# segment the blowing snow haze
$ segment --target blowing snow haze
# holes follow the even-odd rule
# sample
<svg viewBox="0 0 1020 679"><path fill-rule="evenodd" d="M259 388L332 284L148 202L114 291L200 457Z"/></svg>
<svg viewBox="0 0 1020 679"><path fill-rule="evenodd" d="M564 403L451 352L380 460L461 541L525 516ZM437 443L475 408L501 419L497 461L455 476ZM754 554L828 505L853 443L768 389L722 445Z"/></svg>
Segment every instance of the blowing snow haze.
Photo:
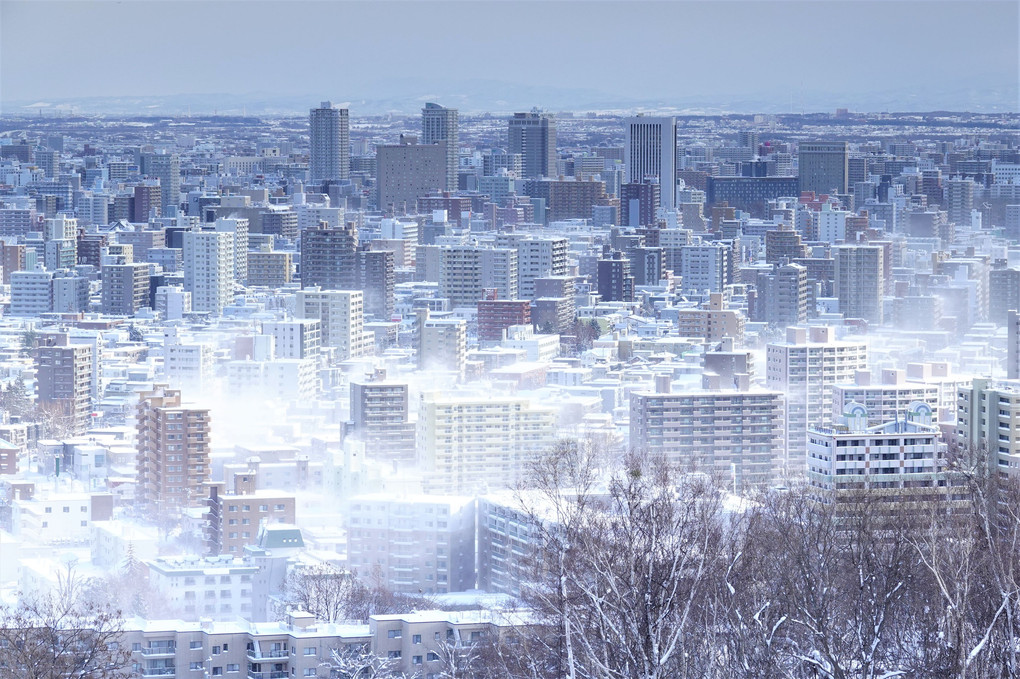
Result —
<svg viewBox="0 0 1020 679"><path fill-rule="evenodd" d="M0 13L0 675L17 679L164 677L502 679L1020 677L1020 170L1016 2L577 2L2 2Z"/></svg>

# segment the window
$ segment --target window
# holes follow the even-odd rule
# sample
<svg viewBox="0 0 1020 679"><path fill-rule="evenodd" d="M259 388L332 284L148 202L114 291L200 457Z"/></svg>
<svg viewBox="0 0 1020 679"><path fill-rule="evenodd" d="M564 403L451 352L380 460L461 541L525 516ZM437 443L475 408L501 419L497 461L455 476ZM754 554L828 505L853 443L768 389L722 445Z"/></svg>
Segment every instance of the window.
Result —
<svg viewBox="0 0 1020 679"><path fill-rule="evenodd" d="M63 512L65 513L69 513L70 511L70 510L69 506L64 506L63 508Z"/></svg>
<svg viewBox="0 0 1020 679"><path fill-rule="evenodd" d="M398 629L388 630L387 634L388 638L392 639L397 638L401 638L402 634L402 630Z"/></svg>
<svg viewBox="0 0 1020 679"><path fill-rule="evenodd" d="M203 670L203 663L200 661L192 661L190 665L189 669L193 671L199 670Z"/></svg>
<svg viewBox="0 0 1020 679"><path fill-rule="evenodd" d="M395 650L393 651L389 651L387 657L390 659L400 659L402 654L400 650Z"/></svg>
<svg viewBox="0 0 1020 679"><path fill-rule="evenodd" d="M239 664L227 664L226 667L226 671L229 672L238 672L239 670Z"/></svg>
<svg viewBox="0 0 1020 679"><path fill-rule="evenodd" d="M141 643L137 642L136 642L132 644L132 651L140 651L141 649Z"/></svg>
<svg viewBox="0 0 1020 679"><path fill-rule="evenodd" d="M46 514L52 513L52 507L46 507L45 509L45 513L48 513Z"/></svg>
<svg viewBox="0 0 1020 679"><path fill-rule="evenodd" d="M219 667L213 667L212 670L212 676L222 676L223 672L223 667L221 666Z"/></svg>
<svg viewBox="0 0 1020 679"><path fill-rule="evenodd" d="M221 647L217 645L212 647L212 655L219 655L221 652Z"/></svg>
<svg viewBox="0 0 1020 679"><path fill-rule="evenodd" d="M422 637L420 634L416 634L412 636L412 643L415 644L421 644L422 642Z"/></svg>
<svg viewBox="0 0 1020 679"><path fill-rule="evenodd" d="M304 650L304 655L307 656L312 656L316 655L317 651L317 647L305 647Z"/></svg>
<svg viewBox="0 0 1020 679"><path fill-rule="evenodd" d="M435 661L439 660L439 656L436 652L432 652L430 651L427 655L427 659L430 661Z"/></svg>
<svg viewBox="0 0 1020 679"><path fill-rule="evenodd" d="M84 520L80 522L80 525L83 527L87 527L88 525L88 521L86 520Z"/></svg>
<svg viewBox="0 0 1020 679"><path fill-rule="evenodd" d="M259 506L259 511L262 512L266 512L269 510L269 506L267 504L263 504Z"/></svg>
<svg viewBox="0 0 1020 679"><path fill-rule="evenodd" d="M305 668L304 671L304 676L307 677L312 677L316 676L316 668Z"/></svg>
<svg viewBox="0 0 1020 679"><path fill-rule="evenodd" d="M416 655L412 656L412 664L415 665L421 665L422 663L422 656L420 655Z"/></svg>
<svg viewBox="0 0 1020 679"><path fill-rule="evenodd" d="M193 650L196 649L201 649L202 647L202 642L200 641L191 641L189 647L189 648ZM195 593L191 593L192 595Z"/></svg>
<svg viewBox="0 0 1020 679"><path fill-rule="evenodd" d="M229 505L228 507L228 511L232 512L236 512L237 510L237 506L235 505Z"/></svg>
<svg viewBox="0 0 1020 679"><path fill-rule="evenodd" d="M285 505L283 504L275 504L274 506L274 510L277 511L284 511L285 509Z"/></svg>

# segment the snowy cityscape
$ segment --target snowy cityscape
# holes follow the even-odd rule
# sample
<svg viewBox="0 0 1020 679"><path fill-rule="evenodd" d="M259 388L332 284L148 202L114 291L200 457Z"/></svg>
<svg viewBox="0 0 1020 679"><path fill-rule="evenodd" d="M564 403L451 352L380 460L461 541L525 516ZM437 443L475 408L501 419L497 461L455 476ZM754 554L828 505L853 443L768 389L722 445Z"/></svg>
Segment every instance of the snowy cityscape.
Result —
<svg viewBox="0 0 1020 679"><path fill-rule="evenodd" d="M50 71L11 60L18 31L39 8L119 13L119 3L5 3L0 134L0 677L14 679L276 679L975 678L1020 677L1020 123L1016 43L966 46L976 60L993 48L1011 53L1013 81L969 93L971 107L916 109L906 91L896 106L794 110L778 85L774 105L742 106L711 92L609 96L582 77L582 57L562 55L566 92L508 87L504 98L464 74L464 95L419 95L420 89L349 92L328 79L318 94L235 99L230 108L166 87L160 99L126 89L115 99L94 72L94 97L32 85ZM982 27L1019 14L1014 2L900 2L888 21L905 27L904 7L969 17ZM382 3L413 14L416 4L478 27L488 10L438 2ZM783 19L840 3L728 2L715 7L760 5ZM127 3L122 12L173 10L183 20L198 16L201 3ZM295 3L293 9L369 13L368 2ZM622 3L577 2L595 24L605 26ZM633 3L634 10L708 11L706 2ZM495 10L539 10L543 3L481 2ZM184 67L155 65L154 89ZM289 3L250 3L260 17ZM279 54L311 55L309 47L280 45Z"/></svg>

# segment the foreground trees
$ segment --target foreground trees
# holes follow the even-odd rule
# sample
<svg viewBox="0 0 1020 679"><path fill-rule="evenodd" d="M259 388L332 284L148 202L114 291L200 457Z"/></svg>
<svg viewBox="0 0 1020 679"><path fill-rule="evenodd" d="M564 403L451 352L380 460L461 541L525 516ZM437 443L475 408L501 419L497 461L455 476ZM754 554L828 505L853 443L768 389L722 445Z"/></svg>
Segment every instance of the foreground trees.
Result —
<svg viewBox="0 0 1020 679"><path fill-rule="evenodd" d="M0 676L10 679L110 679L123 676L130 663L130 652L119 647L120 613L94 598L89 591L91 584L75 577L72 569L68 569L67 576L63 578L57 591L45 597L22 597L16 606L0 609Z"/></svg>
<svg viewBox="0 0 1020 679"><path fill-rule="evenodd" d="M805 488L766 492L755 498L733 499L709 479L635 457L606 482L582 445L563 443L530 479L535 490L520 496L532 515L531 567L521 589L522 606L533 616L533 624L494 640L487 652L487 676L596 678L725 677L761 678L888 679L895 677L1017 678L1020 643L1020 492L1001 480L962 475L954 501L939 505L901 505L882 495L864 493L829 504Z"/></svg>

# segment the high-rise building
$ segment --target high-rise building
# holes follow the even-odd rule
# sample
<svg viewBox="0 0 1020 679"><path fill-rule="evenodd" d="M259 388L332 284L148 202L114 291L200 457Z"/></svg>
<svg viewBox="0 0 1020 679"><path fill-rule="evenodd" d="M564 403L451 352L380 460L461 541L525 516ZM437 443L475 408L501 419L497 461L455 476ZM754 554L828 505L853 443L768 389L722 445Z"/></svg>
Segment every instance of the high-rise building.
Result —
<svg viewBox="0 0 1020 679"><path fill-rule="evenodd" d="M248 251L249 220L245 218L218 218L213 225L213 231L231 234L233 242L233 277L235 282L243 285L248 279L248 265L247 261Z"/></svg>
<svg viewBox="0 0 1020 679"><path fill-rule="evenodd" d="M835 384L852 382L857 371L867 368L867 346L862 342L836 341L833 327L788 327L786 342L768 343L766 350L766 387L786 393L787 403L785 414L786 475L799 476L806 472L806 448L808 427L819 427L832 424L832 389Z"/></svg>
<svg viewBox="0 0 1020 679"><path fill-rule="evenodd" d="M556 412L553 407L533 405L527 398L495 395L491 393L467 394L424 392L418 407L417 458L424 475L423 483L428 493L476 493L511 488L534 461L552 445L557 435Z"/></svg>
<svg viewBox="0 0 1020 679"><path fill-rule="evenodd" d="M630 400L630 443L632 450L644 456L668 460L672 464L684 465L692 470L720 476L743 490L767 485L783 465L783 398L781 393L758 388L705 390L672 392L668 375L657 379L655 390L634 391Z"/></svg>
<svg viewBox="0 0 1020 679"><path fill-rule="evenodd" d="M1016 478L1020 473L1020 429L1017 425L1020 420L1020 380L996 381L983 378L975 378L970 386L961 387L958 391L957 419L955 445L962 454L975 462L985 462L989 474Z"/></svg>
<svg viewBox="0 0 1020 679"><path fill-rule="evenodd" d="M69 344L66 334L44 335L36 352L38 401L41 406L53 408L52 416L58 417L68 435L79 435L88 430L91 403L92 346L87 344Z"/></svg>
<svg viewBox="0 0 1020 679"><path fill-rule="evenodd" d="M624 121L626 134L625 151L626 183L641 183L653 178L659 182L661 206L672 210L676 205L676 165L677 143L676 118L672 117L639 116L628 118Z"/></svg>
<svg viewBox="0 0 1020 679"><path fill-rule="evenodd" d="M192 309L197 312L208 312L218 316L233 299L234 273L234 234L229 232L213 231L188 231L183 234L184 289L192 294Z"/></svg>
<svg viewBox="0 0 1020 679"><path fill-rule="evenodd" d="M419 369L449 371L462 376L466 366L467 344L466 322L462 319L448 318L430 318L429 309L418 309L416 321L418 337L418 351L417 364Z"/></svg>
<svg viewBox="0 0 1020 679"><path fill-rule="evenodd" d="M459 160L458 110L444 107L434 103L427 102L422 110L422 143L427 145L442 141L446 142L447 164L447 177L444 191L457 191Z"/></svg>
<svg viewBox="0 0 1020 679"><path fill-rule="evenodd" d="M521 154L523 175L530 178L550 177L557 174L556 131L555 119L549 114L540 113L536 108L529 113L516 113L508 120L508 154Z"/></svg>
<svg viewBox="0 0 1020 679"><path fill-rule="evenodd" d="M835 141L800 142L798 161L800 184L800 191L812 191L818 194L846 194L848 190L848 143Z"/></svg>
<svg viewBox="0 0 1020 679"><path fill-rule="evenodd" d="M615 252L611 258L597 260L596 280L597 290L603 301L634 301L634 278L631 274L630 262L622 252Z"/></svg>
<svg viewBox="0 0 1020 679"><path fill-rule="evenodd" d="M399 213L415 211L419 198L442 191L447 183L448 141L440 141L430 144L419 144L414 137L402 135L399 144L377 146L377 204L380 209Z"/></svg>
<svg viewBox="0 0 1020 679"><path fill-rule="evenodd" d="M1001 326L1007 324L1009 311L1020 311L1020 269L1014 268L1001 268L988 271L988 294L989 298L988 307L988 320Z"/></svg>
<svg viewBox="0 0 1020 679"><path fill-rule="evenodd" d="M948 210L948 217L950 221L965 227L970 227L972 220L972 211L975 205L974 196L977 185L973 179L956 177L948 180L945 184L945 204Z"/></svg>
<svg viewBox="0 0 1020 679"><path fill-rule="evenodd" d="M395 497L390 493L353 496L348 503L348 565L368 582L378 583L393 592L419 592L428 594L464 591L475 587L475 501L469 496L425 496Z"/></svg>
<svg viewBox="0 0 1020 679"><path fill-rule="evenodd" d="M166 215L170 214L171 207L176 208L180 202L180 159L177 154L167 153L156 153L152 154L143 154L141 171L143 175L149 176L159 180L160 194L159 205L161 209L161 214Z"/></svg>
<svg viewBox="0 0 1020 679"><path fill-rule="evenodd" d="M845 245L834 248L835 268L835 290L839 303L840 312L847 318L862 319L878 324L883 321L883 299L885 287L884 266L883 262L884 252L882 246L862 245Z"/></svg>
<svg viewBox="0 0 1020 679"><path fill-rule="evenodd" d="M364 292L364 310L366 317L378 320L388 321L393 317L395 284L395 260L393 252L382 250L362 250L357 253L357 274L356 287Z"/></svg>
<svg viewBox="0 0 1020 679"><path fill-rule="evenodd" d="M174 510L204 506L207 498L204 485L210 478L210 417L208 409L183 408L180 391L158 385L152 391L142 392L136 413L137 459L138 478L136 488L136 500L140 509L151 512L158 516Z"/></svg>
<svg viewBox="0 0 1020 679"><path fill-rule="evenodd" d="M310 109L310 159L309 168L311 182L318 182L326 180L336 181L349 179L350 163L349 110L333 106L331 102L325 100L318 109Z"/></svg>
<svg viewBox="0 0 1020 679"><path fill-rule="evenodd" d="M722 292L725 285L731 282L731 247L725 243L707 243L705 244L682 246L680 250L680 267L678 273L681 277L682 290L692 292Z"/></svg>
<svg viewBox="0 0 1020 679"><path fill-rule="evenodd" d="M409 420L409 384L386 380L383 374L367 380L352 380L350 394L351 434L363 441L371 450L375 450L390 460L413 462L415 449L415 424Z"/></svg>
<svg viewBox="0 0 1020 679"><path fill-rule="evenodd" d="M364 296L360 290L324 290L317 287L308 287L297 292L295 317L321 320L322 346L336 348L338 360L346 360L359 357L369 353L373 339L372 334L364 332Z"/></svg>
<svg viewBox="0 0 1020 679"><path fill-rule="evenodd" d="M134 262L130 263L104 263L101 269L102 284L101 297L103 314L133 316L141 309L149 306L150 279L149 275L150 265L144 262Z"/></svg>
<svg viewBox="0 0 1020 679"><path fill-rule="evenodd" d="M749 302L749 313L751 321L762 322L781 327L803 323L808 319L809 287L806 268L798 264L789 263L774 265L772 270L759 272L756 281L756 293L753 304Z"/></svg>
<svg viewBox="0 0 1020 679"><path fill-rule="evenodd" d="M518 299L518 251L513 248L485 248L464 245L440 249L440 264L439 291L441 296L449 299L453 307L474 307L478 301L484 297L486 289L495 289L499 299Z"/></svg>
<svg viewBox="0 0 1020 679"><path fill-rule="evenodd" d="M335 289L357 289L357 264L358 230L354 222L348 222L345 226L330 227L323 221L318 226L304 231L301 237L301 280L304 287L316 286L326 290Z"/></svg>
<svg viewBox="0 0 1020 679"><path fill-rule="evenodd" d="M1012 309L1008 311L1007 324L1007 377L1010 379L1020 379L1020 313Z"/></svg>
<svg viewBox="0 0 1020 679"><path fill-rule="evenodd" d="M646 181L638 183L623 183L620 187L620 226L638 227L655 224L656 216L661 200L661 188L658 182Z"/></svg>

